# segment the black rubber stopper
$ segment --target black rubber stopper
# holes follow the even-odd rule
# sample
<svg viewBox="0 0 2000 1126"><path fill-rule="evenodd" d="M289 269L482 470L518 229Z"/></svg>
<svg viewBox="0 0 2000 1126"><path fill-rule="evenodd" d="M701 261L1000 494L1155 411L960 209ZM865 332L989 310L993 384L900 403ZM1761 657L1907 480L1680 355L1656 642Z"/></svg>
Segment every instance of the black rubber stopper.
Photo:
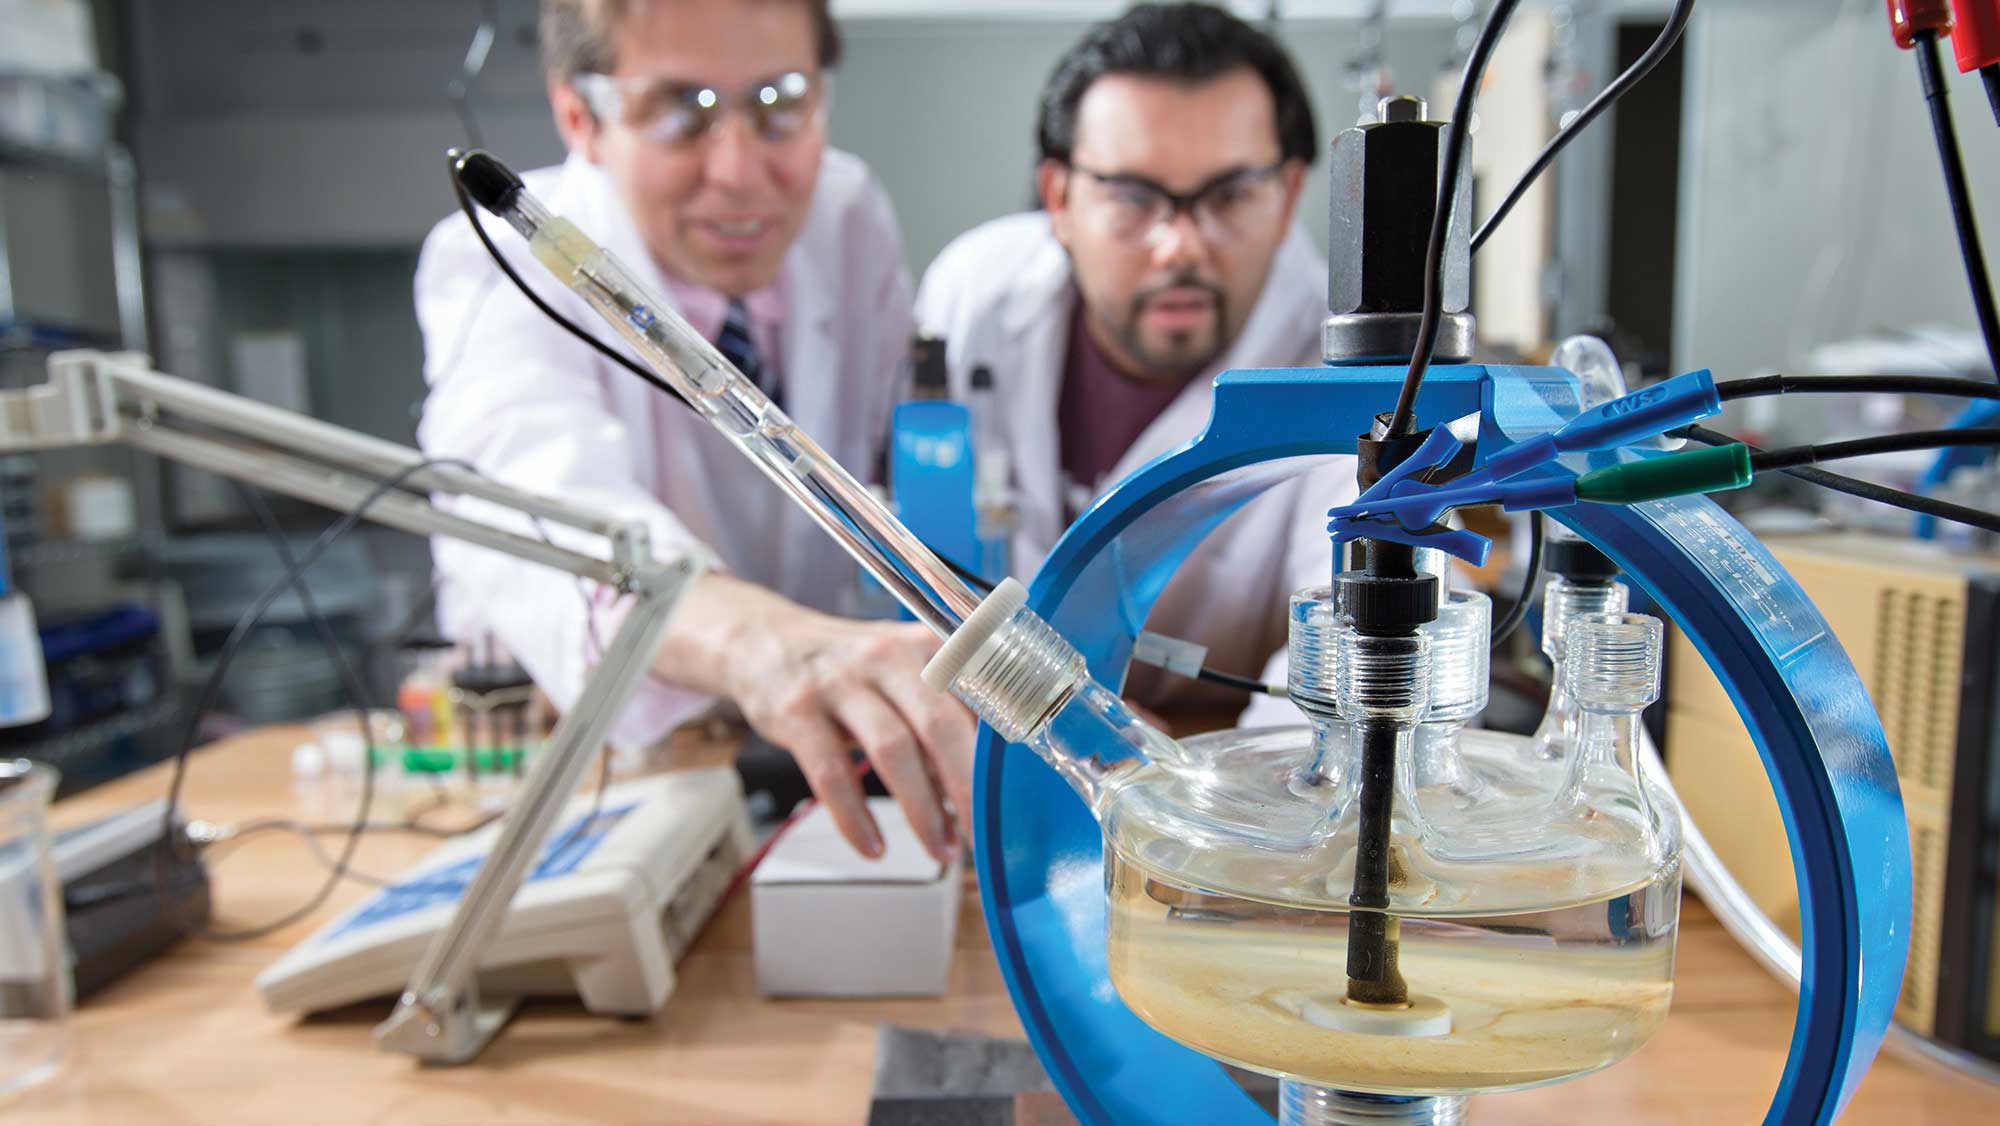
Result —
<svg viewBox="0 0 2000 1126"><path fill-rule="evenodd" d="M930 390L943 391L947 386L946 349L945 341L941 338L918 336L912 342L913 379L915 387Z"/></svg>
<svg viewBox="0 0 2000 1126"><path fill-rule="evenodd" d="M1586 541L1566 537L1558 538L1551 535L1544 546L1545 564L1551 572L1573 582L1594 583L1607 582L1621 575L1621 569L1610 558Z"/></svg>

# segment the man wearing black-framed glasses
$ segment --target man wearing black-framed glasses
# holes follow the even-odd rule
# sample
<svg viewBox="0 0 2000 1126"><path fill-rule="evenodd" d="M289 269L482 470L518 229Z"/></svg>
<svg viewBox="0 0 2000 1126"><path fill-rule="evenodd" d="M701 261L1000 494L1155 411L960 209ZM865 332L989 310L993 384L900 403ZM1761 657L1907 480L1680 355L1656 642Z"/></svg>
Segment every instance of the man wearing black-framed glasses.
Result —
<svg viewBox="0 0 2000 1126"><path fill-rule="evenodd" d="M962 389L972 368L989 368L1000 399L1020 511L1013 561L1017 573L1031 574L1065 527L1095 497L1150 459L1196 436L1208 421L1212 376L1230 368L1317 366L1327 280L1326 262L1293 220L1317 140L1306 91L1288 56L1269 36L1211 4L1144 4L1092 30L1060 59L1042 95L1037 123L1039 211L995 220L960 237L930 266L918 294L918 321L925 331L946 339L949 376ZM1349 463L1323 466L1308 478L1284 483L1247 506L1188 560L1158 605L1147 627L1207 646L1211 668L1283 680L1284 606L1291 589L1325 580L1330 557L1323 510L1352 493ZM1145 703L1218 705L1203 686L1135 671L1127 689Z"/></svg>
<svg viewBox="0 0 2000 1126"><path fill-rule="evenodd" d="M789 752L850 843L874 857L886 844L858 786L849 748L861 748L924 844L942 861L958 852L954 815L969 813L973 720L957 702L922 685L919 673L938 643L923 626L839 617L855 571L833 543L699 417L622 372L536 312L500 278L463 219L453 216L427 240L415 287L431 388L419 436L428 453L471 460L490 475L647 522L658 557L706 549L721 562L679 601L647 677L611 730L619 749L639 751L724 700L770 743ZM827 145L828 75L840 51L827 0L542 0L542 49L552 113L571 156L562 167L528 173L529 187L631 266L842 463L864 474L877 464L914 327L900 237L886 196L859 159ZM596 590L587 609L567 576L441 540L434 544L443 624L456 636L496 635L561 707L573 700L623 610L612 592ZM528 260L526 246L501 224L488 224L498 242L550 301L586 327L598 319Z"/></svg>

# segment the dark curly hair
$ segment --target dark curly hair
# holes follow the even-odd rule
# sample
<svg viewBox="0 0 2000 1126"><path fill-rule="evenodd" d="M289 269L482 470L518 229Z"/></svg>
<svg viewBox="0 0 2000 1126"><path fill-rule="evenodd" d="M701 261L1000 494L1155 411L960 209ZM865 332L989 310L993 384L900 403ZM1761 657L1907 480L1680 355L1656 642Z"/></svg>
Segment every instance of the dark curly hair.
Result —
<svg viewBox="0 0 2000 1126"><path fill-rule="evenodd" d="M1095 26L1059 60L1041 95L1037 127L1040 157L1068 163L1074 143L1077 108L1088 88L1099 78L1113 74L1132 74L1200 83L1241 67L1253 68L1269 88L1275 105L1278 137L1283 157L1313 163L1318 151L1317 133L1306 89L1289 56L1271 37L1220 8L1203 3L1139 4L1117 19Z"/></svg>

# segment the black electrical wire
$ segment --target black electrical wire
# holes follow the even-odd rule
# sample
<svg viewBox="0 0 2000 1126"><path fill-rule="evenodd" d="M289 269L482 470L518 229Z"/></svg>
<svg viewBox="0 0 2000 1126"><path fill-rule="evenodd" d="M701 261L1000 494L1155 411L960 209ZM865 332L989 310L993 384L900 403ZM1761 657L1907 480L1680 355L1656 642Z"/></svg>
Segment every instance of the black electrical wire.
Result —
<svg viewBox="0 0 2000 1126"><path fill-rule="evenodd" d="M2000 515L1886 487L1806 466L1778 470L1800 480L1834 491L1913 512L2000 533ZM1685 432L1690 439L1712 447L1740 442L1735 437L1700 426L1690 426ZM1753 456L1760 450L1751 446Z"/></svg>
<svg viewBox="0 0 2000 1126"><path fill-rule="evenodd" d="M1963 428L1915 431L1754 452L1751 457L1752 472L1779 470L1832 460L1877 454L1965 446L2000 446L2000 427L1970 427Z"/></svg>
<svg viewBox="0 0 2000 1126"><path fill-rule="evenodd" d="M522 295L553 322L610 360L685 406L692 408L672 385L568 319L542 299L511 266L483 228L469 196L457 174L456 153L448 161L452 186L460 208L492 260ZM940 556L946 567L981 594L991 593L995 585L956 561Z"/></svg>
<svg viewBox="0 0 2000 1126"><path fill-rule="evenodd" d="M991 594L995 588L995 584L950 558L941 555L937 556L947 568L976 592L982 595Z"/></svg>
<svg viewBox="0 0 2000 1126"><path fill-rule="evenodd" d="M541 298L513 268L485 230L457 173L457 149L446 154L451 184L459 206L476 236L496 265L524 297L549 319L605 357L690 409L694 409L672 385L568 319Z"/></svg>
<svg viewBox="0 0 2000 1126"><path fill-rule="evenodd" d="M1441 323L1443 296L1442 266L1452 213L1455 209L1461 169L1471 127L1473 102L1495 47L1519 0L1497 0L1483 25L1465 67L1456 96L1447 135L1435 211L1426 250L1424 277L1424 306L1415 347L1387 433L1391 438L1410 434L1414 421L1414 407L1419 388L1434 354Z"/></svg>
<svg viewBox="0 0 2000 1126"><path fill-rule="evenodd" d="M1928 106L1965 271L1994 379L2000 380L2000 312L1996 312L1994 293L1985 262L1970 193L1950 110L1948 92L1935 31L1922 31L1916 35L1915 50L1922 88Z"/></svg>
<svg viewBox="0 0 2000 1126"><path fill-rule="evenodd" d="M1269 685L1255 679L1223 672L1204 666L1196 673L1196 679L1226 687L1253 695L1265 695L1284 696L1288 695L1288 690L1282 687Z"/></svg>
<svg viewBox="0 0 2000 1126"><path fill-rule="evenodd" d="M1877 375L1847 376L1795 376L1775 374L1721 381L1716 384L1721 401L1791 393L1897 393L1954 396L1970 398L2000 399L2000 383L1950 376Z"/></svg>
<svg viewBox="0 0 2000 1126"><path fill-rule="evenodd" d="M375 503L421 470L446 464L478 475L476 467L454 458L435 458L416 463L381 481L356 507L320 534L303 557L294 556L266 502L252 489L243 494L275 545L286 570L243 614L227 639L196 707L175 760L163 822L171 835L199 720L210 709L241 644L285 589L293 589L341 674L344 689L360 723L365 752L363 784L354 821L343 826L306 826L284 819L236 827L236 831L214 843L239 839L247 833L287 829L304 838L329 872L325 881L307 904L277 920L244 930L220 931L183 921L185 927L219 943L257 939L305 918L321 907L341 880L350 878L379 887L383 880L355 871L351 861L361 835L370 832L405 832L446 838L475 830L497 819L493 815L463 829L445 830L421 825L414 814L401 823L370 822L375 782L375 750L367 718L365 689L345 658L330 627L312 599L303 575L326 550L352 530ZM550 855L558 855L592 827L601 814L609 779L609 746L600 755L600 774L589 814L575 825L568 837L554 846ZM331 832L347 834L338 857L327 858L312 837ZM156 874L156 888L168 877L164 855ZM551 542L546 526L536 517L534 526L544 542ZM583 594L587 618L591 608L587 592Z"/></svg>
<svg viewBox="0 0 2000 1126"><path fill-rule="evenodd" d="M1524 623L1535 597L1542 568L1545 537L1545 516L1541 510L1531 510L1530 515L1530 551L1526 562L1524 579L1517 599L1500 621L1491 628L1490 649L1498 650Z"/></svg>
<svg viewBox="0 0 2000 1126"><path fill-rule="evenodd" d="M1471 250L1476 253L1561 151L1598 117L1647 76L1672 52L1689 22L1695 0L1678 0L1661 32L1642 56L1606 87L1556 133L1476 232L1471 241Z"/></svg>
<svg viewBox="0 0 2000 1126"><path fill-rule="evenodd" d="M286 589L303 585L303 575L331 546L353 529L375 503L421 471L447 464L472 471L472 466L455 459L435 458L415 463L380 481L356 507L320 533L304 553L290 561L285 573L266 587L233 625L188 720L172 767L161 830L167 840L177 840L175 823L201 718L212 708L229 669L254 628ZM275 920L249 928L227 931L189 925L211 940L223 942L247 941L267 936L313 914L328 900L349 867L364 831L373 802L375 778L373 755L364 759L363 784L354 821L329 874L305 904ZM168 876L165 849L155 875L164 881ZM361 715L363 739L368 739L365 707ZM173 902L164 893L163 902Z"/></svg>

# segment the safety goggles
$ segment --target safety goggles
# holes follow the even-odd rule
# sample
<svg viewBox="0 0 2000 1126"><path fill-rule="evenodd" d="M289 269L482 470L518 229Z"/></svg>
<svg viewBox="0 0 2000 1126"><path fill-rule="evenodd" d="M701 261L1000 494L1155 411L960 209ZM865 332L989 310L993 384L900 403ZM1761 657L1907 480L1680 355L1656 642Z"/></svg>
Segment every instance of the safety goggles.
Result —
<svg viewBox="0 0 2000 1126"><path fill-rule="evenodd" d="M1148 240L1175 221L1181 213L1191 214L1205 240L1228 241L1264 230L1282 211L1284 194L1279 174L1285 166L1284 161L1268 166L1235 170L1222 174L1188 193L1177 193L1141 176L1103 173L1072 164L1068 167L1095 182L1095 188L1074 202L1112 237L1132 241Z"/></svg>
<svg viewBox="0 0 2000 1126"><path fill-rule="evenodd" d="M577 74L572 84L598 118L627 125L650 142L671 147L689 145L708 135L731 110L741 110L757 136L769 142L786 142L824 120L826 82L817 75L793 71L767 78L732 92L670 79L610 76L596 73Z"/></svg>

